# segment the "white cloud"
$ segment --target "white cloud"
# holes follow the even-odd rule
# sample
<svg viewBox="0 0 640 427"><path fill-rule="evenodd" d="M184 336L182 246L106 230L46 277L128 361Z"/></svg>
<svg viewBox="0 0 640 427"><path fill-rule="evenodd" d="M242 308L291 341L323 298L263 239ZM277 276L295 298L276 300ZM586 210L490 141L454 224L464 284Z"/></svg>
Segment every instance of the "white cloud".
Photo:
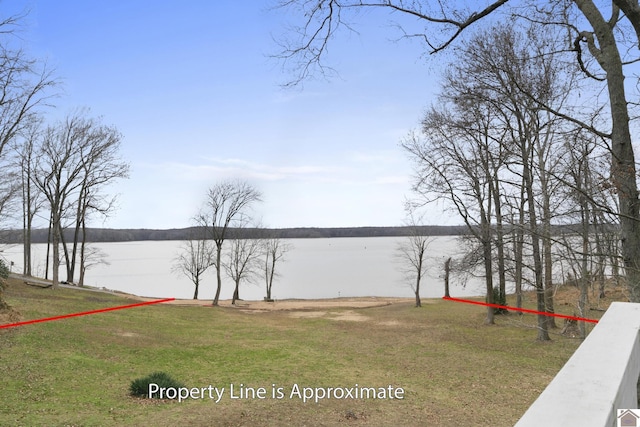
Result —
<svg viewBox="0 0 640 427"><path fill-rule="evenodd" d="M290 179L304 179L323 180L344 172L344 168L332 166L303 165L295 166L277 166L249 161L235 158L222 159L218 158L205 158L206 163L192 164L180 162L164 162L146 166L160 171L173 171L176 177L182 180L193 181L214 180L224 178L237 177L251 180L268 181L274 181Z"/></svg>
<svg viewBox="0 0 640 427"><path fill-rule="evenodd" d="M312 163L300 158L299 164L274 164L235 157L222 158L210 157L200 157L195 164L177 161L137 164L133 171L137 176L135 182L124 183L128 188L121 213L138 226L152 227L186 226L190 218L200 205L209 186L220 180L230 178L241 178L253 183L264 194L264 201L257 209L269 226L326 226L379 225L396 224L401 216L402 201L409 189L409 178L397 152L394 160L392 152L352 152L336 156L336 162L331 164Z"/></svg>
<svg viewBox="0 0 640 427"><path fill-rule="evenodd" d="M377 178L374 182L374 184L393 185L408 185L410 178L408 175L389 175L387 176L381 176Z"/></svg>

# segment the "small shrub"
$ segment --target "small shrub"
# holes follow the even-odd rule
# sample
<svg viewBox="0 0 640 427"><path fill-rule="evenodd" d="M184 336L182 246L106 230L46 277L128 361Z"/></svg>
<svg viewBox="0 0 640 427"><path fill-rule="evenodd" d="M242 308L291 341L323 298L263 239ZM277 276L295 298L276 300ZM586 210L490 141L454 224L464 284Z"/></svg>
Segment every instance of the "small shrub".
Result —
<svg viewBox="0 0 640 427"><path fill-rule="evenodd" d="M493 288L493 303L499 305L506 305L506 295L501 293L499 287L497 287L497 286ZM509 311L503 308L494 308L494 313L497 314L505 314Z"/></svg>
<svg viewBox="0 0 640 427"><path fill-rule="evenodd" d="M4 260L0 259L0 310L7 310L11 307L4 301L3 294L4 289L6 285L6 280L9 276L10 272L9 268Z"/></svg>
<svg viewBox="0 0 640 427"><path fill-rule="evenodd" d="M184 385L167 374L163 372L156 372L144 377L133 380L130 385L130 394L133 396L144 397L148 398L149 384L156 384L161 388L176 388L185 387ZM154 395L154 397L160 397L155 395Z"/></svg>
<svg viewBox="0 0 640 427"><path fill-rule="evenodd" d="M0 259L0 290L1 292L5 284L5 280L9 277L10 271L9 266L8 268L7 264L4 260Z"/></svg>

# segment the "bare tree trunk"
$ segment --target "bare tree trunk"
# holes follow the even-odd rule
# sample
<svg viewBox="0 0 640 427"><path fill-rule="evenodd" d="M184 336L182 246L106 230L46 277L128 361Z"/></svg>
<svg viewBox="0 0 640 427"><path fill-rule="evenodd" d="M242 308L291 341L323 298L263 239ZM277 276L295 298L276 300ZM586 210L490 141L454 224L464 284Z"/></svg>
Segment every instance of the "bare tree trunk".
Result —
<svg viewBox="0 0 640 427"><path fill-rule="evenodd" d="M60 230L59 234L65 258L65 268L67 275L66 281L71 284L75 282L74 281L70 267L71 263L70 258L68 246L64 235L64 231L60 223Z"/></svg>
<svg viewBox="0 0 640 427"><path fill-rule="evenodd" d="M542 313L546 311L544 283L543 282L543 269L541 255L535 200L535 196L533 190L533 179L531 170L532 166L530 159L531 149L528 145L528 138L521 139L521 151L523 166L523 179L526 195L529 218L529 232L532 244L532 253L534 265L534 276L537 300L537 310ZM541 341L551 340L548 334L548 317L542 314L538 314L538 334L537 339Z"/></svg>
<svg viewBox="0 0 640 427"><path fill-rule="evenodd" d="M576 4L595 31L581 34L587 42L590 52L606 73L612 124L611 138L612 166L611 170L614 184L618 193L622 242L622 254L625 268L630 302L640 302L640 205L637 186L635 161L629 125L628 103L626 99L623 66L614 33L614 27L609 24L591 0L574 0ZM594 33L597 38L597 45L594 39Z"/></svg>
<svg viewBox="0 0 640 427"><path fill-rule="evenodd" d="M50 218L47 237L47 243L45 273L45 279L48 279L49 275L50 250L52 239L53 216L53 211L52 210L50 217Z"/></svg>
<svg viewBox="0 0 640 427"><path fill-rule="evenodd" d="M267 255L265 259L265 273L267 274L266 279L267 283L266 290L266 301L272 301L272 297L271 294L273 282L275 271L275 267L277 259L277 248L273 252L270 247L267 250ZM271 261L271 266L269 270L269 260Z"/></svg>
<svg viewBox="0 0 640 427"><path fill-rule="evenodd" d="M31 224L28 223L24 231L24 244L23 242L24 259L23 274L29 278L32 274L32 269L31 240L32 240L31 233Z"/></svg>
<svg viewBox="0 0 640 427"><path fill-rule="evenodd" d="M52 233L53 259L52 288L56 290L59 286L59 273L60 261L59 246L61 238L60 237L60 229L59 225L60 221L58 213L53 213L53 222Z"/></svg>
<svg viewBox="0 0 640 427"><path fill-rule="evenodd" d="M78 285L82 288L84 285L84 280L86 269L86 259L85 255L86 243L86 225L84 215L81 220L81 237L82 235L80 246L80 275Z"/></svg>
<svg viewBox="0 0 640 427"><path fill-rule="evenodd" d="M422 267L423 261L423 257L420 257L418 266L417 271L416 279L415 292L415 298L416 302L415 305L417 307L421 307L420 291L420 287L421 277L423 266Z"/></svg>
<svg viewBox="0 0 640 427"><path fill-rule="evenodd" d="M84 218L84 211L82 208L85 202L83 194L85 189L82 187L80 196L78 197L76 213L76 217L74 231L71 254L71 258L68 266L67 267L68 276L67 281L71 283L74 282L76 260L77 256L77 251L78 245L80 238L80 233L81 223Z"/></svg>
<svg viewBox="0 0 640 427"><path fill-rule="evenodd" d="M235 287L232 299L232 304L235 305L236 301L240 299L239 294L239 288L240 280L239 278L235 280Z"/></svg>
<svg viewBox="0 0 640 427"><path fill-rule="evenodd" d="M514 230L514 275L516 295L516 307L522 308L522 298L523 294L522 290L523 276L523 263L524 241L524 213L525 215L524 206L524 185L521 186L520 205L518 214L519 216L518 223ZM517 312L521 315L522 315L522 312Z"/></svg>
<svg viewBox="0 0 640 427"><path fill-rule="evenodd" d="M514 268L514 276L516 296L516 307L522 308L523 296L522 290L523 276L524 234L525 208L526 199L525 196L525 185L523 179L520 186L520 194L518 210L518 223L514 225L512 218L513 236ZM519 311L518 314L522 315L523 313Z"/></svg>
<svg viewBox="0 0 640 427"><path fill-rule="evenodd" d="M444 268L445 273L444 278L445 294L444 296L448 298L450 297L449 288L450 267L451 261L451 257L450 257L445 261Z"/></svg>
<svg viewBox="0 0 640 427"><path fill-rule="evenodd" d="M593 226L595 230L595 235L596 257L598 263L597 274L597 278L599 286L598 289L598 298L605 298L605 273L607 266L607 255L605 246L603 241L605 234L604 227L606 226L603 218L601 222L601 215L597 214L596 206L592 206L591 209L593 213Z"/></svg>
<svg viewBox="0 0 640 427"><path fill-rule="evenodd" d="M496 223L496 236L495 243L497 251L498 272L499 290L501 301L506 301L506 271L505 262L504 239L504 230L502 212L502 202L500 192L500 180L496 171L492 181L493 181L493 185L492 192L494 200L494 204ZM507 310L505 309L500 309L501 313Z"/></svg>
<svg viewBox="0 0 640 427"><path fill-rule="evenodd" d="M585 317L588 303L588 285L590 280L590 276L587 261L589 251L588 232L589 227L588 222L583 219L582 254L581 277L579 281L580 285L580 295L578 305L579 314L581 317ZM579 321L579 330L582 339L586 338L586 326L584 321Z"/></svg>
<svg viewBox="0 0 640 427"><path fill-rule="evenodd" d="M79 277L78 284L79 288L84 286L84 281L86 270L86 268L84 264L84 256L82 253L80 256L80 272ZM80 244L83 248L84 244L84 243Z"/></svg>
<svg viewBox="0 0 640 427"><path fill-rule="evenodd" d="M618 241L619 237L610 233L608 236L608 240L610 261L612 270L612 275L616 286L619 286L620 282L620 275L619 252Z"/></svg>
<svg viewBox="0 0 640 427"><path fill-rule="evenodd" d="M89 186L96 183L91 182L91 178L90 171L87 171L82 184L78 198L77 204L75 226L73 238L72 251L70 264L67 269L69 282L74 282L75 270L79 242L81 247L80 251L84 250L86 238L86 226L85 226L89 201ZM81 275L83 278L83 270L84 266L81 256L80 265ZM80 279L78 283L82 284L82 279Z"/></svg>
<svg viewBox="0 0 640 427"><path fill-rule="evenodd" d="M31 225L29 221L29 216L30 204L27 199L29 193L24 188L25 183L23 181L23 275L27 276L31 276Z"/></svg>
<svg viewBox="0 0 640 427"><path fill-rule="evenodd" d="M493 298L493 280L492 261L491 254L492 256L491 246L491 242L483 242L484 265L485 269L485 278L487 297L487 303L494 304L495 302ZM487 316L484 323L490 325L494 324L494 317L495 309L492 307L487 307Z"/></svg>
<svg viewBox="0 0 640 427"><path fill-rule="evenodd" d="M544 207L543 207L545 218L543 226L544 230L543 235L544 276L545 305L547 313L554 313L554 303L553 299L554 293L552 276L553 272L552 265L552 249L551 232L550 215L549 202L547 197L545 197ZM558 328L553 317L549 316L547 320L547 326L552 329Z"/></svg>
<svg viewBox="0 0 640 427"><path fill-rule="evenodd" d="M483 239L482 243L483 251L485 278L486 290L487 294L486 299L488 304L494 304L495 302L493 298L493 278L492 255L491 232L489 223L484 212L481 212L481 224ZM493 307L487 307L487 316L485 320L485 324L490 325L494 324L494 317L495 311Z"/></svg>
<svg viewBox="0 0 640 427"><path fill-rule="evenodd" d="M219 300L221 289L222 282L221 275L222 263L221 265L222 243L216 242L216 265L215 263L216 270L217 286L215 296L212 305L217 307L219 304Z"/></svg>
<svg viewBox="0 0 640 427"><path fill-rule="evenodd" d="M32 210L34 209L32 205L31 182L31 170L30 165L31 161L31 157L29 154L29 158L22 158L22 184L23 206L23 275L30 277L31 275L31 266L32 262L31 257L31 230L33 217ZM32 153L30 149L28 153Z"/></svg>
<svg viewBox="0 0 640 427"><path fill-rule="evenodd" d="M588 285L590 281L590 272L588 266L588 260L590 251L589 246L590 231L589 218L590 218L589 205L586 194L579 194L581 208L582 238L581 276L579 281L580 287L580 295L578 305L579 314L582 318L587 316L586 312L588 303ZM586 192L589 184L587 172L588 166L583 169L582 179L584 179L582 193ZM579 321L579 330L582 339L586 338L586 326L584 321Z"/></svg>

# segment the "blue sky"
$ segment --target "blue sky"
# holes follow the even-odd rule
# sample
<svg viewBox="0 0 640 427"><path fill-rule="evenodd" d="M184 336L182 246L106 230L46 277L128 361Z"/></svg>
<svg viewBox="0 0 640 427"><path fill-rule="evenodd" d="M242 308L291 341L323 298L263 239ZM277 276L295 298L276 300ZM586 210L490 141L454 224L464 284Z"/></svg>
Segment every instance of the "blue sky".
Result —
<svg viewBox="0 0 640 427"><path fill-rule="evenodd" d="M90 107L92 115L102 116L105 123L114 125L124 134L122 155L131 165L131 177L110 189L119 194L119 208L111 219L93 225L123 228L167 228L187 226L204 201L208 187L226 178L245 178L263 193L264 202L256 207L255 213L268 227L400 225L404 218L402 202L410 192L411 164L397 144L418 123L438 86L437 62L424 60L422 46L407 41L393 42L398 35L386 14L365 14L354 21L360 34L344 33L331 43L329 63L341 73L339 79L307 81L302 89L286 90L279 86L292 76L284 73L280 63L268 56L279 51L274 39L285 32L284 22L294 22L295 17L269 9L273 1L86 1L4 0L0 5L4 13L30 9L22 35L26 50L33 56L45 59L61 79L61 95L49 115L53 121L80 107ZM436 210L426 218L432 224L449 222Z"/></svg>

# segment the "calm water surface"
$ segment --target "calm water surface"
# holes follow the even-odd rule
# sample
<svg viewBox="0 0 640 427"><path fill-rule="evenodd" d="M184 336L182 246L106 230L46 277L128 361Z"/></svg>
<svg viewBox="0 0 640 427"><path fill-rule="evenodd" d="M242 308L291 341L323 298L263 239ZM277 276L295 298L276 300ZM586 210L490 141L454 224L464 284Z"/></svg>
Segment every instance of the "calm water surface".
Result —
<svg viewBox="0 0 640 427"><path fill-rule="evenodd" d="M368 238L339 238L293 239L285 241L293 247L285 256L285 261L275 267L279 274L273 286L272 297L276 299L298 298L305 299L366 296L412 297L413 293L407 281L403 276L396 254L398 244L404 240L400 237L372 237ZM116 290L143 296L160 297L193 298L194 286L186 276L171 272L175 257L180 252L182 241L145 241L139 242L98 243L90 245L101 251L107 264L97 264L86 271L85 285ZM461 251L456 237L434 237L429 247L429 274L421 285L421 297L441 297L443 293L443 264L447 257L456 255ZM479 279L469 280L464 287L454 277L450 291L452 296L464 296L483 295L483 282ZM242 283L240 289L240 298L247 300L261 300L266 294L264 281L261 277L253 283ZM200 284L199 299L212 299L215 294L215 268L211 267ZM19 244L5 247L1 254L8 260L14 262L13 271L22 272L22 248ZM34 247L34 273L44 277L45 255L46 245L37 243ZM230 299L233 292L233 281L223 275L221 299ZM66 278L66 274L61 267L61 278Z"/></svg>

